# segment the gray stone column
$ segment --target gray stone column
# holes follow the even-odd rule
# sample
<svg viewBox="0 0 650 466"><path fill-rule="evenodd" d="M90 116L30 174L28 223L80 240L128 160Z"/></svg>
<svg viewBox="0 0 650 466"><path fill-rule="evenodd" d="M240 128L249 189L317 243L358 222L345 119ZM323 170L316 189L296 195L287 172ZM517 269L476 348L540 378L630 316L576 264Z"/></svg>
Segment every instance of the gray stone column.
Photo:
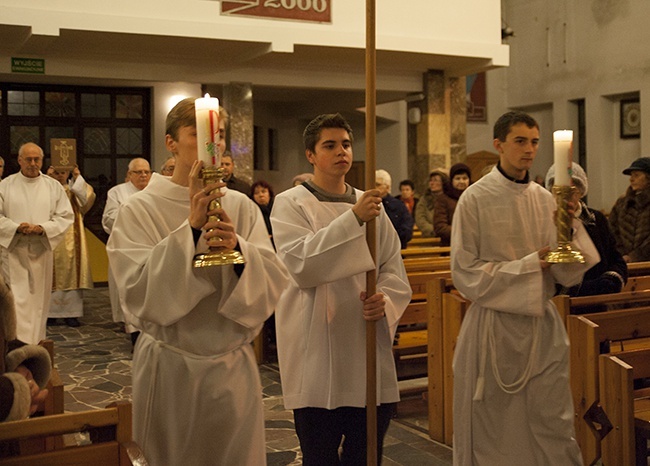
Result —
<svg viewBox="0 0 650 466"><path fill-rule="evenodd" d="M223 87L223 96L224 100L223 105L228 111L230 115L229 132L229 143L228 148L232 153L235 166L235 175L239 178L244 180L252 184L253 180L253 155L254 133L253 102L252 83L231 82Z"/></svg>
<svg viewBox="0 0 650 466"><path fill-rule="evenodd" d="M423 77L423 92L425 96L423 101L410 103L408 108L419 107L421 114L421 121L415 125L409 125L409 175L414 182L418 192L423 192L428 186L428 175L432 169L443 167L448 168L455 163L466 160L466 125L465 78L447 77L443 71L437 70L429 70Z"/></svg>

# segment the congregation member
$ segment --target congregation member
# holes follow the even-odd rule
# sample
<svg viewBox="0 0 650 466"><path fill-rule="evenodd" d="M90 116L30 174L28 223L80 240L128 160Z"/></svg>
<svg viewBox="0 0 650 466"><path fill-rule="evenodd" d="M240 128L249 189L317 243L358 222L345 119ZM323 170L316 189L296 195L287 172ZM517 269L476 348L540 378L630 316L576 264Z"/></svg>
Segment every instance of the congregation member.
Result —
<svg viewBox="0 0 650 466"><path fill-rule="evenodd" d="M271 313L288 281L288 274L274 252L258 207L243 193L224 189L225 183L213 183L204 187L200 175L202 163L198 161L194 99L187 98L178 103L167 115L165 145L177 160L172 178L155 176L145 190L132 196L122 205L107 247L126 315L142 332L135 346L133 360L133 436L149 462L152 466L266 465L264 422L260 377L251 343ZM216 241L225 248L240 251L246 262L242 264L193 268L194 255L208 251L208 242ZM222 209L209 209L210 202L219 197ZM220 220L209 220L211 215L218 215Z"/></svg>
<svg viewBox="0 0 650 466"><path fill-rule="evenodd" d="M429 186L425 193L421 197L415 209L415 222L421 232L423 237L431 237L435 236L433 221L435 202L438 196L442 195L444 186L448 181L448 177L446 173L440 169L436 169L431 172L429 176Z"/></svg>
<svg viewBox="0 0 650 466"><path fill-rule="evenodd" d="M160 172L161 175L166 176L172 176L173 172L175 168L175 159L173 156L169 156L165 161L161 167Z"/></svg>
<svg viewBox="0 0 650 466"><path fill-rule="evenodd" d="M48 315L48 324L55 324L57 319L63 318L66 325L77 328L80 324L78 318L83 316L83 295L82 290L94 288L83 219L84 215L91 209L94 204L96 196L93 187L87 183L81 174L79 169L76 165L72 171L72 178L70 170L51 166L47 173L60 183L64 189L69 200L74 216L73 225L66 231L64 239L54 250L54 274L50 307Z"/></svg>
<svg viewBox="0 0 650 466"><path fill-rule="evenodd" d="M222 156L221 161L221 167L224 172L224 177L223 179L229 189L236 190L247 195L250 193L251 188L250 184L243 180L238 178L234 175L235 165L233 157L230 151L225 151Z"/></svg>
<svg viewBox="0 0 650 466"><path fill-rule="evenodd" d="M406 248L413 235L413 231L414 221L403 202L390 195L392 179L389 173L386 170L380 169L375 171L375 187L379 190L382 200L382 204L386 213L398 234L400 240L400 244L402 249Z"/></svg>
<svg viewBox="0 0 650 466"><path fill-rule="evenodd" d="M292 187L298 186L299 185L306 181L313 179L313 173L303 173L295 176L292 180Z"/></svg>
<svg viewBox="0 0 650 466"><path fill-rule="evenodd" d="M625 194L617 200L609 216L609 220L616 242L617 249L622 255L626 262L650 261L650 157L642 157L637 159L627 168L622 173L629 176L630 185Z"/></svg>
<svg viewBox="0 0 650 466"><path fill-rule="evenodd" d="M134 158L129 163L125 182L117 185L110 189L107 194L107 198L102 217L102 225L105 232L111 236L112 230L121 206L128 198L142 190L147 186L152 176L152 173L149 162L143 158ZM111 264L109 261L108 280L112 317L114 322L123 322L125 327L125 331L130 335L133 346L138 337L139 333L138 329L125 320Z"/></svg>
<svg viewBox="0 0 650 466"><path fill-rule="evenodd" d="M580 282L584 273L600 259L582 223L574 220L573 248L582 251L586 264L551 264L544 259L558 236L554 222L555 200L548 191L530 179L530 169L537 153L540 137L539 125L531 116L522 112L507 112L495 122L493 145L499 155L499 163L491 172L469 187L460 198L455 212L451 243L451 267L453 282L460 293L472 302L463 320L455 351L453 364L454 384L454 465L583 465L580 450L575 438L572 397L569 382L568 339L564 324L552 301L556 283L571 287Z"/></svg>
<svg viewBox="0 0 650 466"><path fill-rule="evenodd" d="M0 182L0 262L4 279L14 292L17 314L17 338L25 343L36 344L46 337L46 321L50 305L53 270L53 251L64 238L66 230L72 225L74 216L68 197L60 183L48 176L41 173L44 155L42 149L35 143L26 143L20 147L18 155L19 172L8 177Z"/></svg>
<svg viewBox="0 0 650 466"><path fill-rule="evenodd" d="M272 208L275 195L273 189L270 184L263 180L259 180L251 186L250 195L251 198L260 209L271 241L273 241L272 236L272 228L270 218Z"/></svg>
<svg viewBox="0 0 650 466"><path fill-rule="evenodd" d="M419 198L415 191L414 183L411 180L407 179L400 182L399 186L400 190L400 194L396 196L395 195L396 199L401 200L406 206L409 213L412 217L415 217L415 211Z"/></svg>
<svg viewBox="0 0 650 466"><path fill-rule="evenodd" d="M584 170L579 164L572 162L572 169L571 180L575 189L572 194L572 202L576 206L574 215L585 227L600 256L600 262L586 272L581 283L572 287L558 287L558 294L566 294L573 297L615 293L620 292L627 282L628 274L626 262L616 247L616 241L610 229L607 218L599 211L588 207L583 200L587 194L589 185L587 175ZM555 178L555 168L553 164L549 169L546 175L546 188L551 191ZM591 306L583 312L592 312L605 310L605 306Z"/></svg>
<svg viewBox="0 0 650 466"><path fill-rule="evenodd" d="M449 246L450 242L452 226L452 221L458 200L463 192L471 183L471 171L469 167L462 163L457 163L450 168L450 181L444 186L443 193L438 196L434 205L434 215L433 219L435 235L441 238L440 246Z"/></svg>
<svg viewBox="0 0 650 466"><path fill-rule="evenodd" d="M383 441L399 396L392 344L399 320L410 300L411 290L401 257L399 237L381 207L382 200L379 190L358 191L345 182L345 176L352 166L352 128L340 114L319 115L306 126L303 135L306 156L314 171L313 178L276 196L271 218L278 254L287 267L292 279L276 308L278 355L285 408L292 409L304 466L337 464L366 465L366 384L365 343L366 321L376 321L377 371L377 433L378 459L382 456ZM365 237L366 223L376 218L377 240L377 268L376 294L366 295L366 272L375 268Z"/></svg>
<svg viewBox="0 0 650 466"><path fill-rule="evenodd" d="M48 351L40 345L26 344L16 339L16 314L13 294L0 275L0 422L20 420L33 415L37 410L42 411L45 400L49 391L45 388L50 377L52 364ZM0 445L0 457L4 451Z"/></svg>

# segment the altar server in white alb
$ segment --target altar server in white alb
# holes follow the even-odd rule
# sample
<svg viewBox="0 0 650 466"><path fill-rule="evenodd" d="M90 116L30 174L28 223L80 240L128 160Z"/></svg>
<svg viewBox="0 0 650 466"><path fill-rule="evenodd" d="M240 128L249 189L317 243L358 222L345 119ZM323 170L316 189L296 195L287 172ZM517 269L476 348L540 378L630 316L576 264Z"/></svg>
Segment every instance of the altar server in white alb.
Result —
<svg viewBox="0 0 650 466"><path fill-rule="evenodd" d="M144 189L148 184L152 176L149 162L143 158L134 158L129 163L125 182L117 185L110 189L107 194L107 198L102 217L102 225L105 232L110 235L111 233L121 205L132 195ZM134 345L139 334L138 329L134 327L131 323L125 320L121 306L114 275L110 263L109 265L108 276L109 294L113 321L118 322L124 322L125 326L125 331L130 334L132 343Z"/></svg>
<svg viewBox="0 0 650 466"><path fill-rule="evenodd" d="M74 215L68 198L61 184L52 178L41 173L43 161L43 150L35 143L27 143L19 148L18 159L21 171L0 181L0 262L4 278L14 294L17 317L17 338L25 343L36 344L46 336L46 322L49 309L52 286L53 262L53 251L64 238L65 231L73 224Z"/></svg>
<svg viewBox="0 0 650 466"><path fill-rule="evenodd" d="M538 149L540 128L533 118L523 112L509 112L500 117L494 127L494 145L501 159L493 170L467 189L458 202L452 227L451 269L454 285L472 303L463 321L454 356L454 465L581 465L582 461L574 430L573 408L569 383L568 340L564 325L552 301L556 282L568 286L579 283L585 271L599 261L598 254L581 222L573 222L574 240L571 246L583 252L587 264L551 264L545 261L546 252L556 244L555 203L552 195L541 186L529 179L529 172Z"/></svg>
<svg viewBox="0 0 650 466"><path fill-rule="evenodd" d="M303 456L303 465L339 464L339 446L344 436L340 464L366 464L366 459L366 355L365 331L367 320L376 321L377 339L378 458L381 458L383 440L399 393L392 350L392 344L398 322L411 297L411 291L400 254L400 239L382 207L380 190L359 191L344 182L352 162L352 130L340 114L318 116L305 129L303 136L307 158L314 168L314 178L276 196L271 218L277 251L293 278L276 309L277 344L285 408L294 410L295 425ZM366 272L376 267L366 242L366 222L377 218L377 274L376 295L366 296Z"/></svg>
<svg viewBox="0 0 650 466"><path fill-rule="evenodd" d="M274 252L259 208L244 194L223 188L224 183L214 183L204 188L199 176L202 164L198 162L194 99L184 99L169 112L166 125L166 147L177 158L173 177L154 176L147 188L129 198L122 206L108 243L108 251L126 316L142 331L134 350L133 365L134 436L151 465L262 465L266 463L263 413L260 378L251 342L272 312L288 280L288 274ZM193 268L194 254L207 251L206 239L218 237L225 247L241 251L246 261L245 265L229 265L200 268ZM209 202L220 196L223 210L208 211ZM208 221L208 214L220 214L221 221ZM210 193L216 187L223 187L220 193Z"/></svg>

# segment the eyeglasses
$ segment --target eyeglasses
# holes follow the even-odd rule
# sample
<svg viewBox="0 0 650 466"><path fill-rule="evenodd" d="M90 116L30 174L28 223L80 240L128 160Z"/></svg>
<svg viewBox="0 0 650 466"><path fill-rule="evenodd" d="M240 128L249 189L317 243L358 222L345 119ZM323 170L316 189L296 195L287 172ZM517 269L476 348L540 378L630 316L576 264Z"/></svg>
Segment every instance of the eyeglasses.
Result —
<svg viewBox="0 0 650 466"><path fill-rule="evenodd" d="M147 176L151 175L152 172L149 170L132 170L129 172L140 176Z"/></svg>

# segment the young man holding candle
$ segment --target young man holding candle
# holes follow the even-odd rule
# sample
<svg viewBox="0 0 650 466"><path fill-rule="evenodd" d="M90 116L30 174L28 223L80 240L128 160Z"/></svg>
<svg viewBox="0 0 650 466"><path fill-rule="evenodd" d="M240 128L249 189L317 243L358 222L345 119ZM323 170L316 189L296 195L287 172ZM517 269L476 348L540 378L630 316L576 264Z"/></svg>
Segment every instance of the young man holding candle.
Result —
<svg viewBox="0 0 650 466"><path fill-rule="evenodd" d="M118 284L125 312L142 332L134 349L133 376L134 436L151 465L262 465L266 463L261 385L251 342L271 313L288 279L286 270L275 254L258 208L247 196L232 190L218 191L225 183L203 184L200 175L203 162L197 160L197 134L194 99L184 99L169 112L166 125L166 145L177 161L172 178L156 176L146 189L132 197L122 206L109 241L107 250ZM226 248L241 251L246 264L193 268L194 254L207 251L207 242L214 237ZM209 210L209 203L219 197L223 209ZM220 221L210 221L208 215L219 215Z"/></svg>
<svg viewBox="0 0 650 466"><path fill-rule="evenodd" d="M569 381L568 341L564 325L551 300L557 282L567 286L579 283L583 275L600 258L581 222L574 222L575 234L572 246L581 251L587 260L586 264L549 264L544 258L556 239L554 221L555 202L551 194L528 177L537 152L539 141L539 126L533 118L523 112L510 112L501 116L494 126L494 146L500 157L498 165L488 174L466 189L456 208L452 230L451 268L454 285L472 303L463 321L454 357L454 464L465 465L543 464L581 465L582 461L574 433L573 410Z"/></svg>
<svg viewBox="0 0 650 466"><path fill-rule="evenodd" d="M321 115L310 122L303 134L306 156L315 171L313 178L276 196L271 218L277 251L293 277L276 308L278 352L285 408L294 410L295 427L299 438L305 466L338 464L361 465L366 463L366 402L365 337L366 321L376 321L377 371L377 415L378 457L381 458L383 439L399 396L392 344L398 322L411 297L411 291L401 258L399 238L387 215L382 212L380 190L359 191L344 182L352 162L352 129L340 114ZM376 294L366 297L366 273L375 267L366 242L366 222L376 218L377 248L376 267L377 271ZM343 437L342 451L339 459L339 448Z"/></svg>

